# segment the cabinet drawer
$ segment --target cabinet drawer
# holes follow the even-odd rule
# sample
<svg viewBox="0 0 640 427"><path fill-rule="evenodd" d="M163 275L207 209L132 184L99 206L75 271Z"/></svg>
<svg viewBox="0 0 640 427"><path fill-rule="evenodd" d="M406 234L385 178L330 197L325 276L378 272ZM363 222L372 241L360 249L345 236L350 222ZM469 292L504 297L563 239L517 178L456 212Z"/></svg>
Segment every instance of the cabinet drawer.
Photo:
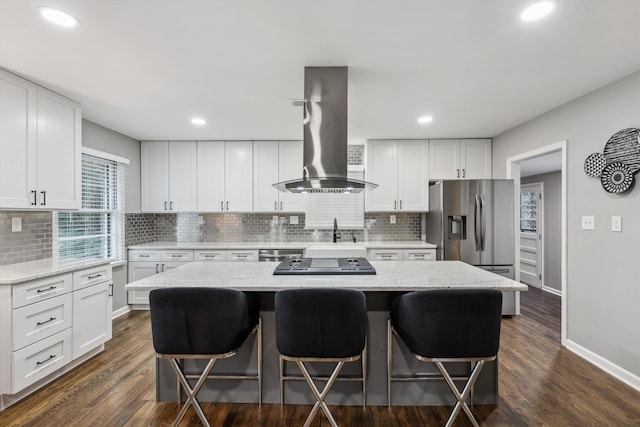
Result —
<svg viewBox="0 0 640 427"><path fill-rule="evenodd" d="M258 261L258 250L228 250L227 253L227 261Z"/></svg>
<svg viewBox="0 0 640 427"><path fill-rule="evenodd" d="M193 261L193 251L167 251L162 254L161 262L162 261L168 262L173 261Z"/></svg>
<svg viewBox="0 0 640 427"><path fill-rule="evenodd" d="M13 337L12 350L18 350L70 327L72 323L72 293L68 293L63 295L13 310Z"/></svg>
<svg viewBox="0 0 640 427"><path fill-rule="evenodd" d="M197 261L227 261L227 251L223 250L216 251L210 250L208 251L196 251L194 254L194 259Z"/></svg>
<svg viewBox="0 0 640 427"><path fill-rule="evenodd" d="M150 251L132 250L128 250L128 261L161 261L162 259L163 251Z"/></svg>
<svg viewBox="0 0 640 427"><path fill-rule="evenodd" d="M431 249L426 250L424 249L409 249L404 251L404 261L436 261L436 254L435 250Z"/></svg>
<svg viewBox="0 0 640 427"><path fill-rule="evenodd" d="M370 249L369 252L369 259L377 261L403 261L403 250L385 249Z"/></svg>
<svg viewBox="0 0 640 427"><path fill-rule="evenodd" d="M70 292L72 288L72 274L68 273L63 275L58 275L38 280L30 281L24 284L13 286L13 308L21 307L26 305L58 296Z"/></svg>
<svg viewBox="0 0 640 427"><path fill-rule="evenodd" d="M112 270L111 265L105 265L78 271L73 273L73 289L78 290L99 283L113 279L112 278Z"/></svg>
<svg viewBox="0 0 640 427"><path fill-rule="evenodd" d="M13 352L12 357L13 374L11 394L14 394L61 368L72 360L71 355L72 348L71 343L71 329L68 328L63 331L35 343L20 350Z"/></svg>

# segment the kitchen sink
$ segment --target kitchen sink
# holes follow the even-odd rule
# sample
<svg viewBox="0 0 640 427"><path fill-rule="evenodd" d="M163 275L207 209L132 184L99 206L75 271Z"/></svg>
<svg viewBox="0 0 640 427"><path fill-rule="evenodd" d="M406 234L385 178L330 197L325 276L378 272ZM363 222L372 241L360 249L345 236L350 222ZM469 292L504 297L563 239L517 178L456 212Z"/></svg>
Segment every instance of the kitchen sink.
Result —
<svg viewBox="0 0 640 427"><path fill-rule="evenodd" d="M367 254L366 248L362 245L352 243L348 243L333 243L313 244L307 247L305 251L305 257L310 258L331 258L362 257L366 258Z"/></svg>

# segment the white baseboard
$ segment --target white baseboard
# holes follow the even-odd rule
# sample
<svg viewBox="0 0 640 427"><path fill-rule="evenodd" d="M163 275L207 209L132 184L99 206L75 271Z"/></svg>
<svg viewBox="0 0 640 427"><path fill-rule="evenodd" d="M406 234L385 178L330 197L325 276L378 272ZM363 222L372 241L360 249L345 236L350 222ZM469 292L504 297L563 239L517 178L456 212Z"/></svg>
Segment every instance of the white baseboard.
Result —
<svg viewBox="0 0 640 427"><path fill-rule="evenodd" d="M562 291L557 289L545 286L543 286L542 289L544 291L558 296L562 297Z"/></svg>
<svg viewBox="0 0 640 427"><path fill-rule="evenodd" d="M123 307L112 312L112 319L115 319L131 311L130 307L127 305Z"/></svg>
<svg viewBox="0 0 640 427"><path fill-rule="evenodd" d="M568 339L566 345L568 349L606 372L616 378L637 390L640 391L640 376L634 374L606 359L605 358Z"/></svg>

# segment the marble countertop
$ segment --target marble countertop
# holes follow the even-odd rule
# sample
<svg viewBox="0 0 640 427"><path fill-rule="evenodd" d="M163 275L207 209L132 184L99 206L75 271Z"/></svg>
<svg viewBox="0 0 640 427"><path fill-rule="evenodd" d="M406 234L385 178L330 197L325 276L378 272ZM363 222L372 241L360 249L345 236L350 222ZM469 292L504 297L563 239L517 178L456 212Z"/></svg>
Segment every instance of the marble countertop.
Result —
<svg viewBox="0 0 640 427"><path fill-rule="evenodd" d="M11 285L59 274L75 271L81 269L107 264L112 261L108 259L71 259L59 260L55 258L46 259L21 263L0 266L0 285Z"/></svg>
<svg viewBox="0 0 640 427"><path fill-rule="evenodd" d="M310 246L320 244L325 245L333 243L329 242L311 242L308 241L304 242L154 242L129 246L128 249L133 250L174 250L178 249L183 250L236 249L304 249ZM336 245L354 245L363 246L368 249L388 248L389 249L436 249L437 245L421 241L363 241L355 243L347 242L336 243Z"/></svg>
<svg viewBox="0 0 640 427"><path fill-rule="evenodd" d="M252 262L248 263L234 262L193 262L174 269L133 282L125 286L125 290L148 290L165 287L221 287L247 291L276 291L289 288L322 287L349 288L365 291L412 291L416 290L456 288L473 289L491 288L509 291L526 291L528 286L458 261L441 261L429 262L407 261L371 261L377 271L377 275L318 275L274 276L273 271L278 262Z"/></svg>

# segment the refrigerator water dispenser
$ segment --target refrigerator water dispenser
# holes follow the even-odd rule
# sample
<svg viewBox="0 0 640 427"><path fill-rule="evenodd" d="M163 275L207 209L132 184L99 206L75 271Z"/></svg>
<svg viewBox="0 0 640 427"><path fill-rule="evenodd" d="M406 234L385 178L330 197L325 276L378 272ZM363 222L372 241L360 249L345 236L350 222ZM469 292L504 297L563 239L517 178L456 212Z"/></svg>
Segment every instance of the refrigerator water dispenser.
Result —
<svg viewBox="0 0 640 427"><path fill-rule="evenodd" d="M448 240L466 240L466 215L448 215Z"/></svg>

